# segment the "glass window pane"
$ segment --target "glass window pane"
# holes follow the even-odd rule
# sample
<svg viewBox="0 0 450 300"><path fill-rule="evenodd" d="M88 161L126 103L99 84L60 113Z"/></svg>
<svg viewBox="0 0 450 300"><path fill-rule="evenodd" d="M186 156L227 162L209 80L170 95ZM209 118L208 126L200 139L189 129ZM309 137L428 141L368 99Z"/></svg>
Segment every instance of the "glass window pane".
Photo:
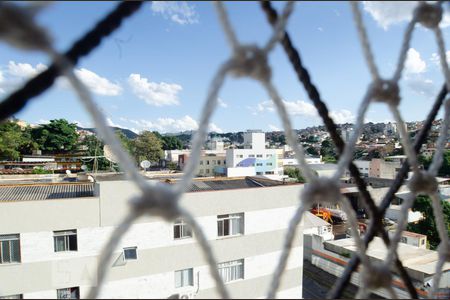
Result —
<svg viewBox="0 0 450 300"><path fill-rule="evenodd" d="M224 235L223 228L223 221L218 221L218 236L222 236Z"/></svg>
<svg viewBox="0 0 450 300"><path fill-rule="evenodd" d="M77 235L69 235L68 238L69 246L69 250L72 251L77 251Z"/></svg>
<svg viewBox="0 0 450 300"><path fill-rule="evenodd" d="M11 254L10 252L11 258L11 262L20 262L20 245L19 240L14 240L10 241L10 246Z"/></svg>
<svg viewBox="0 0 450 300"><path fill-rule="evenodd" d="M174 228L174 237L175 239L180 238L181 238L181 234L180 225L175 225Z"/></svg>
<svg viewBox="0 0 450 300"><path fill-rule="evenodd" d="M2 251L2 263L9 263L11 262L11 258L10 251L9 241L4 241L1 243Z"/></svg>
<svg viewBox="0 0 450 300"><path fill-rule="evenodd" d="M65 244L65 240L64 236L55 236L54 239L54 246L55 252L66 251Z"/></svg>
<svg viewBox="0 0 450 300"><path fill-rule="evenodd" d="M176 271L175 274L175 287L177 288L182 286L182 271Z"/></svg>

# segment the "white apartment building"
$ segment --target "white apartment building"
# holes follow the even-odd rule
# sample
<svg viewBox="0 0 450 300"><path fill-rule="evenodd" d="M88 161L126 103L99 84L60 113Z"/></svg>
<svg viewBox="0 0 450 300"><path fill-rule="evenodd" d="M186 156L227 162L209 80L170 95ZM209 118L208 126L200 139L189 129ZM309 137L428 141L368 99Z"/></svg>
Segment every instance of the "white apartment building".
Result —
<svg viewBox="0 0 450 300"><path fill-rule="evenodd" d="M199 167L198 165L197 171L197 175L200 176L214 176L218 173L224 172L222 171L226 166L226 158L225 154L219 155L209 154L211 155L204 155L200 156Z"/></svg>
<svg viewBox="0 0 450 300"><path fill-rule="evenodd" d="M265 149L265 133L258 130L249 130L244 133L244 149L227 149L226 154L227 169L225 174L229 177L240 176L246 176L265 175L276 178L283 175L283 149Z"/></svg>
<svg viewBox="0 0 450 300"><path fill-rule="evenodd" d="M140 193L132 182L112 178L94 183L44 184L0 186L0 297L47 298L85 298L90 288L96 284L97 269L100 252L114 229L128 212L128 199ZM266 185L267 179L248 178L229 180L194 181L189 192L183 195L180 204L192 213L203 229L217 259L219 271L233 298L257 298L265 295L280 255L289 220L293 215L298 204L298 194L303 185L276 185L276 181L271 181L271 186ZM108 264L108 275L100 293L99 298L219 298L202 252L191 229L182 219L168 222L158 217L146 216L136 220L114 250L113 258ZM300 225L277 296L281 298L302 298L303 239Z"/></svg>

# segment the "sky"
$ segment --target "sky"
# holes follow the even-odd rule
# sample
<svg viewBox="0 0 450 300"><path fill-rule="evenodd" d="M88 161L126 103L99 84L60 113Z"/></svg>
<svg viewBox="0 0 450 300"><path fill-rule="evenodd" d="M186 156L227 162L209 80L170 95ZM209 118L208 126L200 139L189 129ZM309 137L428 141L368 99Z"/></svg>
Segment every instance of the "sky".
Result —
<svg viewBox="0 0 450 300"><path fill-rule="evenodd" d="M148 130L164 133L197 129L200 116L213 77L222 64L232 53L222 30L213 2L175 2L155 1L145 3L142 8L88 56L80 60L75 73L90 88L96 102L107 118L110 125L127 128L136 132ZM362 52L348 2L303 2L295 4L295 10L288 22L287 29L295 46L299 51L303 61L336 123L354 122L358 107L371 80ZM234 132L248 129L281 130L282 126L267 92L253 79L228 76L219 94L219 104L213 114L209 129L218 132ZM402 100L400 110L405 121L424 120L444 81L438 61L434 33L418 24L413 36L403 76L400 83ZM403 34L416 2L386 2L361 2L363 17L381 76L388 78L392 75L397 61ZM116 6L118 2L53 2L40 11L36 17L36 22L47 29L58 51L65 51L99 20ZM57 118L64 118L83 127L92 127L93 123L67 82L59 79L54 86L32 101L14 117L33 124L44 123ZM290 114L295 129L322 124L312 104L296 76L281 46L277 45L268 57L272 71L272 79ZM14 49L0 39L0 99L4 98L28 79L45 69L52 62L44 53ZM224 2L240 43L263 46L273 32L257 2ZM384 104L373 103L366 116L366 121L385 122L394 120ZM447 49L450 49L450 5L445 5L446 12L441 26ZM279 2L273 5L280 11L285 3ZM446 56L450 62L450 50Z"/></svg>

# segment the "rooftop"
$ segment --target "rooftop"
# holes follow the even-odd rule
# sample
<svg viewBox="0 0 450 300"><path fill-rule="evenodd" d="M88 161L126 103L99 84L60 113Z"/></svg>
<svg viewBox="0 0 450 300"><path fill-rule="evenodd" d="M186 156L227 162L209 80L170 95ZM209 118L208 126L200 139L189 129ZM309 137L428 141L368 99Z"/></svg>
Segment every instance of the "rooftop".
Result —
<svg viewBox="0 0 450 300"><path fill-rule="evenodd" d="M438 262L438 255L437 251L420 248L403 243L399 243L397 252L400 259L410 275L419 280L424 279L419 275L422 274L428 276L432 276L436 271L436 266ZM328 241L324 243L326 249L333 252L340 254L344 249L352 253L357 252L357 248L353 239L354 238L348 238L332 241ZM370 242L366 253L371 258L380 261L385 261L387 250L382 239L376 236L371 243ZM446 262L443 267L443 272L446 272L450 270L450 263Z"/></svg>
<svg viewBox="0 0 450 300"><path fill-rule="evenodd" d="M69 198L92 197L94 196L94 183L65 183L63 184L59 183L57 184L40 184L0 185L0 202L25 201L39 200L60 199Z"/></svg>

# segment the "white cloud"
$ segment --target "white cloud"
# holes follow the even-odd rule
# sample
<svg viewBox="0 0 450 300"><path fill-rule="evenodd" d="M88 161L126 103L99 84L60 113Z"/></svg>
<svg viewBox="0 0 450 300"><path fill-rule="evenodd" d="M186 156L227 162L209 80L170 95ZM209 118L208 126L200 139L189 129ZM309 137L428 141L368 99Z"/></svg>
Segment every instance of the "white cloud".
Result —
<svg viewBox="0 0 450 300"><path fill-rule="evenodd" d="M218 98L218 103L220 107L227 108L228 106L229 105L220 98Z"/></svg>
<svg viewBox="0 0 450 300"><path fill-rule="evenodd" d="M116 96L122 94L122 88L120 85L112 83L107 79L85 68L77 69L76 68L75 73L79 78L90 90L92 92L99 95L106 96Z"/></svg>
<svg viewBox="0 0 450 300"><path fill-rule="evenodd" d="M337 124L352 123L354 122L356 118L355 117L351 111L344 109L343 109L336 111L332 111L330 112L330 116L334 121Z"/></svg>
<svg viewBox="0 0 450 300"><path fill-rule="evenodd" d="M14 76L14 77L25 78L30 78L47 69L47 66L41 63L37 64L34 68L31 64L25 63L17 63L13 61L9 61L8 66L8 74Z"/></svg>
<svg viewBox="0 0 450 300"><path fill-rule="evenodd" d="M390 26L407 21L411 20L414 10L418 3L418 1L363 1L364 8L384 30L387 30ZM444 13L443 19L440 24L441 27L446 27L450 25L450 14L448 11Z"/></svg>
<svg viewBox="0 0 450 300"><path fill-rule="evenodd" d="M214 123L210 123L209 126L209 130L210 132L223 133L223 130L220 128Z"/></svg>
<svg viewBox="0 0 450 300"><path fill-rule="evenodd" d="M142 119L138 120L127 119L127 122L131 123L135 125L142 130L156 130L163 133L170 132L177 132L194 130L198 130L198 124L193 118L188 115L186 115L180 119L168 118L159 118L155 121L150 121Z"/></svg>
<svg viewBox="0 0 450 300"><path fill-rule="evenodd" d="M25 81L29 79L48 68L45 64L39 63L34 66L27 63L21 63L10 60L6 68L6 72L0 78L0 91L11 90L16 88ZM122 93L122 89L120 85L112 83L107 79L85 68L75 69L75 73L86 86L95 94L106 96L115 96ZM57 85L64 88L69 88L70 86L66 79L60 78Z"/></svg>
<svg viewBox="0 0 450 300"><path fill-rule="evenodd" d="M293 101L289 101L283 100L287 111L291 116L298 116L315 119L319 120L320 118L315 107L311 104L301 100ZM335 111L331 111L330 115L336 123L350 123L355 121L355 117L351 111L344 109ZM252 107L248 106L246 107L255 115L262 112L275 112L275 108L273 102L269 100L258 103L256 107ZM269 128L274 125L268 124Z"/></svg>
<svg viewBox="0 0 450 300"><path fill-rule="evenodd" d="M440 59L440 55L437 53L432 53L430 60L431 62L435 64L435 65L440 67L441 65ZM450 64L450 51L449 49L446 53L446 59L448 64Z"/></svg>
<svg viewBox="0 0 450 300"><path fill-rule="evenodd" d="M421 57L419 52L413 48L410 48L407 53L407 58L405 62L405 73L410 74L416 74L425 72L427 66L426 63Z"/></svg>
<svg viewBox="0 0 450 300"><path fill-rule="evenodd" d="M430 79L422 78L421 76L417 76L412 78L407 78L406 82L408 86L412 91L429 99L435 96L437 92L434 84L432 80Z"/></svg>
<svg viewBox="0 0 450 300"><path fill-rule="evenodd" d="M198 14L195 10L194 6L189 4L185 1L153 1L151 7L152 11L155 13L161 14L165 19L169 19L174 22L182 25L198 23L199 22L199 18Z"/></svg>
<svg viewBox="0 0 450 300"><path fill-rule="evenodd" d="M281 129L276 126L272 124L270 124L268 125L269 129L269 130L274 131L281 131L279 130Z"/></svg>
<svg viewBox="0 0 450 300"><path fill-rule="evenodd" d="M321 27L316 28L319 30L317 31L323 32L325 30Z"/></svg>
<svg viewBox="0 0 450 300"><path fill-rule="evenodd" d="M179 105L178 94L182 89L181 85L176 84L171 84L163 82L159 83L154 82L150 82L147 78L143 77L139 74L130 74L128 81L133 93L139 98L145 101L147 104L156 106L171 105Z"/></svg>

